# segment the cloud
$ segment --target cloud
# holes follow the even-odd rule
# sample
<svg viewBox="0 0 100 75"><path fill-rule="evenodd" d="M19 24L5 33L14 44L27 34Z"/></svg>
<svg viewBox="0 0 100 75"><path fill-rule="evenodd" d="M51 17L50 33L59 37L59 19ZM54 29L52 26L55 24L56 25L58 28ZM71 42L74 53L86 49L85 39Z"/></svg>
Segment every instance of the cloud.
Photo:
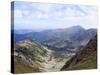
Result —
<svg viewBox="0 0 100 75"><path fill-rule="evenodd" d="M75 24L83 25L83 27L86 27L88 24L88 27L86 28L92 27L96 27L97 23L97 8L95 6L81 5L64 4L54 4L44 3L40 3L24 2L19 2L17 1L14 6L15 7L14 12L15 20L14 18L15 22L15 25L16 23L17 27L21 28L25 25L27 27L29 27L30 24L30 27L38 28L40 25L44 25L40 28L43 28L44 26L44 28L48 26L48 28L51 27L67 27L69 25L77 25Z"/></svg>

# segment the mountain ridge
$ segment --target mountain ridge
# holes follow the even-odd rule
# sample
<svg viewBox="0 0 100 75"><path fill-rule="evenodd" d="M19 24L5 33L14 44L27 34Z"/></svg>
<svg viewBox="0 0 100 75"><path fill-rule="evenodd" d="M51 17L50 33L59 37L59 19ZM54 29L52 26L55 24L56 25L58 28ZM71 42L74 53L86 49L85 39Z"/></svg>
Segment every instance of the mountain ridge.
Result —
<svg viewBox="0 0 100 75"><path fill-rule="evenodd" d="M61 29L47 30L39 32L32 32L25 34L20 35L22 34L14 34L15 38L14 36L15 40L15 41L19 41L25 39L31 39L41 42L48 40L47 41L51 39L67 40L68 40L74 43L75 42L77 46L78 42L80 44L83 40L87 39L85 40L91 39L91 37L95 35L97 31L96 29L89 29L87 30L83 28L80 26L74 26L72 27Z"/></svg>
<svg viewBox="0 0 100 75"><path fill-rule="evenodd" d="M97 56L96 56L96 53L97 53L97 35L89 41L89 43L86 46L81 48L81 50L67 62L66 63L62 68L61 70L72 70L73 68L75 69L76 68L77 69L78 68L78 69L82 69L82 67L83 67L83 69L88 69L88 68L96 68L97 67L97 63L96 64ZM87 58L92 57L92 56L95 56L93 57L94 58L94 61L93 62L91 62L92 63L92 65L89 65L90 63L85 64L87 65L88 64L90 67L84 65L84 67L82 66L82 64L84 64L84 62L87 62ZM91 58L91 59L88 59L89 60L92 61L93 59ZM78 65L81 65L81 66L78 67ZM93 66L91 67L91 66ZM76 66L75 66L76 65ZM75 67L75 68L74 67Z"/></svg>

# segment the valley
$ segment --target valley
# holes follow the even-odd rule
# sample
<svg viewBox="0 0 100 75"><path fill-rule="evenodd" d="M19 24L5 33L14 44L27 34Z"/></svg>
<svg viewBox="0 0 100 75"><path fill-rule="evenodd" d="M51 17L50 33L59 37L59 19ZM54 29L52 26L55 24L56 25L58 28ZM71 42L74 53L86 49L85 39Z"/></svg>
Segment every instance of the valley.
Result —
<svg viewBox="0 0 100 75"><path fill-rule="evenodd" d="M69 59L74 55L76 54L74 53L69 53L66 51L58 51L56 52L52 50L48 49L48 48L41 45L41 49L42 50L38 49L40 46L38 44L34 43L33 42L29 40L24 40L26 41L20 41L20 42L16 44L14 56L15 56L15 63L19 64L17 63L23 63L24 61L24 64L27 64L34 68L35 67L37 68L39 72L47 72L56 71L60 71L60 70ZM37 48L38 45L39 47ZM41 51L44 50L43 52ZM35 50L36 47L36 51ZM32 47L34 48L31 48Z"/></svg>
<svg viewBox="0 0 100 75"><path fill-rule="evenodd" d="M29 31L25 33L24 31L23 35L20 30L17 34L17 32L14 32L14 62L16 67L15 68L15 73L21 73L25 72L25 73L32 72L55 72L59 71L64 70L68 67L66 67L67 62L68 62L74 58L80 51L82 48L86 47L89 41L96 35L97 31L96 29L89 29L87 30L79 26L74 26L69 28L63 29L47 30L39 32L29 32ZM25 71L24 67L25 69L26 67L27 71ZM17 68L21 67L20 68L20 69Z"/></svg>

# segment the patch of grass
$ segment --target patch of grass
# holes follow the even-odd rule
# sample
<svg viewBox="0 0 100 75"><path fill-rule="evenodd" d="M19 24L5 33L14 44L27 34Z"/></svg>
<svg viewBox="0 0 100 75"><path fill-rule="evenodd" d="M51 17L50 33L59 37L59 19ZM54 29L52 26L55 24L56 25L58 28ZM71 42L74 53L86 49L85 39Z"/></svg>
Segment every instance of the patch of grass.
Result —
<svg viewBox="0 0 100 75"><path fill-rule="evenodd" d="M26 65L21 63L15 63L14 66L14 73L18 73L16 74L23 73L30 73L39 72L39 69L37 67L33 67L35 68L28 66L30 65Z"/></svg>
<svg viewBox="0 0 100 75"><path fill-rule="evenodd" d="M20 57L15 57L16 61L15 59L14 66L14 73L18 73L16 74L23 73L29 73L40 72L39 68L37 67L32 67L27 64L23 63L23 62Z"/></svg>
<svg viewBox="0 0 100 75"><path fill-rule="evenodd" d="M95 51L94 53L90 55L86 58L85 58L79 63L75 65L65 69L66 70L75 70L88 69L96 69L97 67L97 55Z"/></svg>

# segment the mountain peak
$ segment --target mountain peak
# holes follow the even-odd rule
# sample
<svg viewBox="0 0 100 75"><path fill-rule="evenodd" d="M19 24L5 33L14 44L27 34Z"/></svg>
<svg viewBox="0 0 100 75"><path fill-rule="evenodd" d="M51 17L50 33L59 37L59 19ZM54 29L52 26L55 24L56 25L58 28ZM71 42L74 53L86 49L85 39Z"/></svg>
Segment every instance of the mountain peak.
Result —
<svg viewBox="0 0 100 75"><path fill-rule="evenodd" d="M79 29L84 29L84 28L78 25L74 26L70 27L70 28Z"/></svg>

